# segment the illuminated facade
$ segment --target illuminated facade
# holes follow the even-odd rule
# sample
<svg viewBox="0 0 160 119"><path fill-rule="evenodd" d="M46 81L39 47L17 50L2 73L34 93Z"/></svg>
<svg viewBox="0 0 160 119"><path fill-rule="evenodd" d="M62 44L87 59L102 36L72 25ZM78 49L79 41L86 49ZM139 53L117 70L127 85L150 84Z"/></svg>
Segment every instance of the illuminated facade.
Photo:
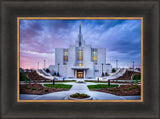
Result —
<svg viewBox="0 0 160 119"><path fill-rule="evenodd" d="M60 76L70 78L93 78L102 76L102 71L104 74L109 73L107 74L111 73L112 67L110 64L106 64L106 49L104 48L92 48L91 45L85 45L85 41L83 40L83 36L81 32L81 24L80 22L79 29L78 40L75 41L75 45L71 45L70 47L66 49L62 48L56 48L55 51L55 65L50 65L49 69L51 73L58 72Z"/></svg>

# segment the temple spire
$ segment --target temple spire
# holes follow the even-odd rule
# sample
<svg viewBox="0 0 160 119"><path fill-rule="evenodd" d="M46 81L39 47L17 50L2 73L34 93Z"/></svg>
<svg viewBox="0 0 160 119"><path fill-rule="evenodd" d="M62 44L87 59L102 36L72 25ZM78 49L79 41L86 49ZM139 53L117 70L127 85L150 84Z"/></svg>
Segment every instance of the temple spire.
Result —
<svg viewBox="0 0 160 119"><path fill-rule="evenodd" d="M81 23L80 21L79 28L79 34L81 34Z"/></svg>
<svg viewBox="0 0 160 119"><path fill-rule="evenodd" d="M82 43L83 35L82 37L81 28L81 23L80 21L79 28L79 32L78 36L79 42L79 47L81 47Z"/></svg>

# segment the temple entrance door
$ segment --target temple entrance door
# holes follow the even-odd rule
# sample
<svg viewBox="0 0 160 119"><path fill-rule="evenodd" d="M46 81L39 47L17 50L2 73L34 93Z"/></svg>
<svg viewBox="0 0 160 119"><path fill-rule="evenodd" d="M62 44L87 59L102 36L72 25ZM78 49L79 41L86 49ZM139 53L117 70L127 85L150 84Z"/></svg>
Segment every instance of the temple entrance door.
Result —
<svg viewBox="0 0 160 119"><path fill-rule="evenodd" d="M83 70L77 70L77 78L84 78L84 75Z"/></svg>

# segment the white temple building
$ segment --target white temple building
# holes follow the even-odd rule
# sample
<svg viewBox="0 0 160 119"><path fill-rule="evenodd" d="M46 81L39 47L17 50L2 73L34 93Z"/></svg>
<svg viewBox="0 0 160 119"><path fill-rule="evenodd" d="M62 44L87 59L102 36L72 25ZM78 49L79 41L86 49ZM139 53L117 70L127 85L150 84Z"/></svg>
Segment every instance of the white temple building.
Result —
<svg viewBox="0 0 160 119"><path fill-rule="evenodd" d="M93 78L102 76L102 71L105 75L107 72L107 74L111 73L112 69L112 67L110 64L106 64L106 48L92 48L92 46L90 45L86 45L84 39L83 41L83 36L81 32L81 24L80 22L79 29L78 40L75 41L75 45L70 45L69 48L56 48L55 51L55 65L51 65L50 64L49 69L52 74L55 72L60 74L59 75L62 77L71 78Z"/></svg>

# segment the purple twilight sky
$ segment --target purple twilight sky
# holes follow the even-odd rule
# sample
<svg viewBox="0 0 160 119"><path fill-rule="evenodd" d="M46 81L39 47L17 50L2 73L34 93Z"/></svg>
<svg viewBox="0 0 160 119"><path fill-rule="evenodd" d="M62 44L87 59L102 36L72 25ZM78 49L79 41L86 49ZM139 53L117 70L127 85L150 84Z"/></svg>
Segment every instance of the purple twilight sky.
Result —
<svg viewBox="0 0 160 119"><path fill-rule="evenodd" d="M141 63L141 20L20 20L20 68L37 68L37 62L39 62L39 67L42 68L43 66L44 58L46 61L46 68L50 65L54 65L55 61L55 48L68 48L69 46L74 44L78 37L79 24L81 21L82 27L82 33L86 44L90 44L96 48L106 48L106 63L110 63L115 68L115 60L118 59L118 63L120 67L131 67L134 60L135 64L135 67L140 67Z"/></svg>

